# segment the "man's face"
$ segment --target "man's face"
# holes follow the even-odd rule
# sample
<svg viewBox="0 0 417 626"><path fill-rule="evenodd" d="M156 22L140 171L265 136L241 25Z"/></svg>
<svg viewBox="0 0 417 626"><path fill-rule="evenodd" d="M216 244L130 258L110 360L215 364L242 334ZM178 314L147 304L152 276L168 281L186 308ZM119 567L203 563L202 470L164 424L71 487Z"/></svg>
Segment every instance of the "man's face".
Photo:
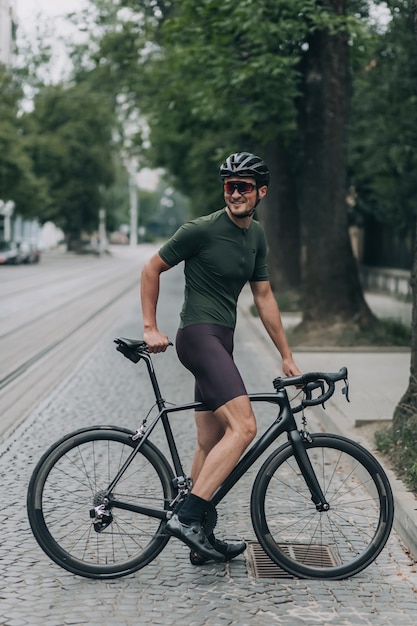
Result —
<svg viewBox="0 0 417 626"><path fill-rule="evenodd" d="M232 177L224 179L224 196L226 204L232 216L240 218L250 217L257 203L257 201L265 197L267 190L267 186L262 186L257 189L255 179L250 177Z"/></svg>

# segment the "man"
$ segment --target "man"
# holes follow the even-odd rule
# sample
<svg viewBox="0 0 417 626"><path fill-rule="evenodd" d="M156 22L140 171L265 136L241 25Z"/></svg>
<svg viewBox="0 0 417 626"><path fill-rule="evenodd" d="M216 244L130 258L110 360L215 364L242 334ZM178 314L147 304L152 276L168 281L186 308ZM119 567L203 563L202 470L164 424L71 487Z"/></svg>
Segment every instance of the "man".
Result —
<svg viewBox="0 0 417 626"><path fill-rule="evenodd" d="M238 296L245 283L249 281L259 316L281 356L283 373L288 376L300 374L287 343L278 307L268 279L266 259L266 243L263 227L252 218L257 204L266 196L269 182L269 169L260 157L246 152L230 155L220 169L226 208L184 224L162 248L144 266L141 279L141 293L145 340L151 353L166 351L170 339L157 328L156 313L161 273L185 260L185 299L181 314L181 321L176 340L176 349L181 362L195 376L195 399L204 403L206 410L196 412L197 446L191 472L193 490L180 509L166 524L166 532L178 538L191 547L191 562L200 564L210 559L220 561L231 560L246 548L245 542L229 544L217 540L211 532L207 538L203 528L205 516L213 511L210 499L229 474L256 434L256 420L243 382L233 359L233 341Z"/></svg>

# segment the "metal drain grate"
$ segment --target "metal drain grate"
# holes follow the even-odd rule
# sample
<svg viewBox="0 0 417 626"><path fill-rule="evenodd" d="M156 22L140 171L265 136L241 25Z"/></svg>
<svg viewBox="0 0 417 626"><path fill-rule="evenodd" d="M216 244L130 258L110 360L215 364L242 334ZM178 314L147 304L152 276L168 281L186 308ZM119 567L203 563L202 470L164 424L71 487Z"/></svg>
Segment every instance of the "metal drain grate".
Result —
<svg viewBox="0 0 417 626"><path fill-rule="evenodd" d="M310 566L319 565L322 567L331 567L340 563L329 546L300 544L280 544L280 548L295 560ZM258 542L249 542L247 550L248 560L248 564L254 576L258 578L293 579L294 577L281 568L270 559Z"/></svg>

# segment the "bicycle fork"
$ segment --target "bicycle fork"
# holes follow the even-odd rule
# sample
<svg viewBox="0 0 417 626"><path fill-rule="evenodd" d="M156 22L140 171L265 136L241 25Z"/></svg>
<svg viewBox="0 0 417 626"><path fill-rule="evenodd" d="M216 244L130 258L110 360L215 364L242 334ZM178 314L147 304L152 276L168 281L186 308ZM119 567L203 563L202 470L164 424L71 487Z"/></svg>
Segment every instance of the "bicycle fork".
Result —
<svg viewBox="0 0 417 626"><path fill-rule="evenodd" d="M288 438L291 444L297 463L306 483L311 494L311 498L316 507L317 511L322 512L329 511L330 507L322 490L306 450L305 441L301 433L297 430L292 430L288 432Z"/></svg>

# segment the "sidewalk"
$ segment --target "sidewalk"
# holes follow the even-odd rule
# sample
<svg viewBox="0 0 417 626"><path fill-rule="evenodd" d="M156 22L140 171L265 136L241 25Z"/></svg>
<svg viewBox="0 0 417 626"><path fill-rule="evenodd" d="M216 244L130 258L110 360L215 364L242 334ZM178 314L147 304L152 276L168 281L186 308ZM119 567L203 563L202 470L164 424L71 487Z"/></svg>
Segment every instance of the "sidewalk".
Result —
<svg viewBox="0 0 417 626"><path fill-rule="evenodd" d="M342 385L327 404L324 411L321 407L314 407L315 414L320 420L324 430L346 436L362 444L378 457L390 480L394 494L396 506L396 517L394 525L402 540L413 556L417 559L417 499L404 485L389 468L387 462L376 452L374 442L374 432L390 423L396 406L407 389L410 371L410 349L402 348L323 348L308 349L300 347L293 350L295 360L302 371L327 371L336 372L343 366L348 367L349 379L349 404L341 393ZM376 294L366 294L366 300L377 316L399 319L405 323L411 323L411 304L399 301L392 297ZM251 315L249 307L252 301L250 289L245 288L239 303L239 310L263 342L275 354L275 349L260 321ZM282 317L285 328L296 325L300 320L300 316L293 314L287 315L283 314Z"/></svg>

